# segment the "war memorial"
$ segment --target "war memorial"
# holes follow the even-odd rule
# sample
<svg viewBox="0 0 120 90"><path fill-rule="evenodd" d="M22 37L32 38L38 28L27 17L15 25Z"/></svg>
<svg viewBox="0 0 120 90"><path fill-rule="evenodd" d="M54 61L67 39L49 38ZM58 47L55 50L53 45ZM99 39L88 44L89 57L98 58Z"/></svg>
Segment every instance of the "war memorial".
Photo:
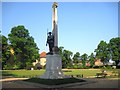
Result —
<svg viewBox="0 0 120 90"><path fill-rule="evenodd" d="M55 1L52 6L53 11L52 18L52 32L49 32L48 35L47 39L47 43L49 46L49 52L47 53L46 60L47 60L46 63L46 71L43 76L40 76L40 78L51 79L55 79L62 78L66 77L63 75L62 68L62 60L59 54L58 43L58 25L57 21L58 23L57 9L58 5Z"/></svg>

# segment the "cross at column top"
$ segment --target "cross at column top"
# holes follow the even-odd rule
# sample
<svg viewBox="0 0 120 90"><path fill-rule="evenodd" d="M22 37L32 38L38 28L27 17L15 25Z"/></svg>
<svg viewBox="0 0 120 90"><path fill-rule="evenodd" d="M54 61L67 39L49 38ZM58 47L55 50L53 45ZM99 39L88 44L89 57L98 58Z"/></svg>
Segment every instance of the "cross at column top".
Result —
<svg viewBox="0 0 120 90"><path fill-rule="evenodd" d="M52 5L52 8L57 8L58 7L58 3L57 2L53 2L55 3Z"/></svg>

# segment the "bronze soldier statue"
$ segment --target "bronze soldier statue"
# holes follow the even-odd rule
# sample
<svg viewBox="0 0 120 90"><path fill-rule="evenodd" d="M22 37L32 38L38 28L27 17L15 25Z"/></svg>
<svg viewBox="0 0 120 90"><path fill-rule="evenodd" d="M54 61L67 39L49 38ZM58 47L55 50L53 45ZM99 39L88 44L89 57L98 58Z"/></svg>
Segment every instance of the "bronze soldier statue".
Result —
<svg viewBox="0 0 120 90"><path fill-rule="evenodd" d="M49 53L46 54L53 54L54 41L54 37L51 32L49 32L47 38L47 40L46 47L48 43L49 47Z"/></svg>

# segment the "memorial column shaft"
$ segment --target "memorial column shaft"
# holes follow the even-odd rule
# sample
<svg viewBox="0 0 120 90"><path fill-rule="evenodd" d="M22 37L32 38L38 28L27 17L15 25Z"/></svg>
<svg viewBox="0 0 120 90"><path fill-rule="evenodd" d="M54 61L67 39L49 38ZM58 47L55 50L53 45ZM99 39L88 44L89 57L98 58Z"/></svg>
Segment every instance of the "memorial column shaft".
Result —
<svg viewBox="0 0 120 90"><path fill-rule="evenodd" d="M52 7L53 9L52 22L52 29L53 31L52 32L54 36L54 47L58 47L58 23L57 19L58 21L57 12L57 3L54 3Z"/></svg>

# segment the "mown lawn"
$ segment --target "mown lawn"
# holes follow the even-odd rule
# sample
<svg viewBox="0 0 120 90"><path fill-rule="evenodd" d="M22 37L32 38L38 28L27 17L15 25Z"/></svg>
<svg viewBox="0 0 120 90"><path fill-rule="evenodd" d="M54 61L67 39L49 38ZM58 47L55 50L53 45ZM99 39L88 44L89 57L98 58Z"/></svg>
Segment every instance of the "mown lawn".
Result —
<svg viewBox="0 0 120 90"><path fill-rule="evenodd" d="M93 76L97 75L95 74L102 71L99 69L71 69L71 72L64 72L65 75L83 75L83 77L88 77Z"/></svg>
<svg viewBox="0 0 120 90"><path fill-rule="evenodd" d="M41 69L42 70L2 70L2 76L6 76L21 77L34 77L39 76L44 74L45 70ZM84 78L91 77L97 76L96 75L96 73L100 73L101 71L101 69L68 69L70 70L67 69L62 71L64 72L63 73L66 75L83 75ZM120 69L111 70L113 69L110 70L109 68L107 71L106 69L107 73L117 72L117 74L120 70Z"/></svg>
<svg viewBox="0 0 120 90"><path fill-rule="evenodd" d="M34 77L42 75L45 71L46 70L41 70L43 69L39 70L2 70L2 76L7 76L20 77Z"/></svg>

